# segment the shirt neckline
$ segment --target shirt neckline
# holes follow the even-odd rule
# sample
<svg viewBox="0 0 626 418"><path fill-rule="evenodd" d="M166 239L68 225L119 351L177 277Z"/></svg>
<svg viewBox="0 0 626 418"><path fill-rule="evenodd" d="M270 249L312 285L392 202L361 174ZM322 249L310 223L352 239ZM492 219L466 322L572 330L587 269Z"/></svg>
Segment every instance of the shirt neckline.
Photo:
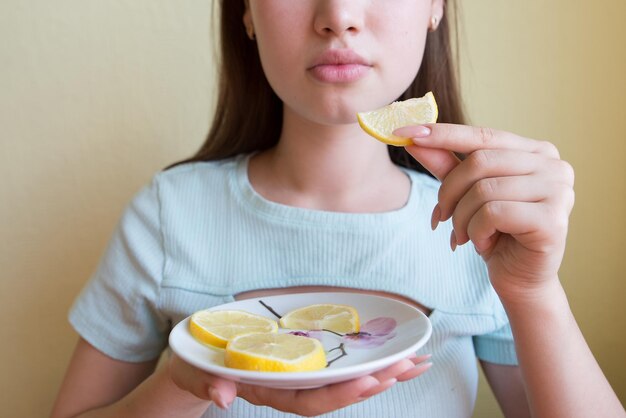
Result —
<svg viewBox="0 0 626 418"><path fill-rule="evenodd" d="M253 188L248 176L248 168L250 159L253 154L245 154L236 157L232 180L235 187L235 195L239 197L240 202L255 214L269 219L300 224L309 224L334 228L356 224L370 224L374 226L381 226L411 221L417 213L421 195L421 190L416 185L414 174L410 170L400 167L409 178L411 184L408 199L403 207L390 211L369 213L352 213L328 211L291 206L271 201L263 197Z"/></svg>

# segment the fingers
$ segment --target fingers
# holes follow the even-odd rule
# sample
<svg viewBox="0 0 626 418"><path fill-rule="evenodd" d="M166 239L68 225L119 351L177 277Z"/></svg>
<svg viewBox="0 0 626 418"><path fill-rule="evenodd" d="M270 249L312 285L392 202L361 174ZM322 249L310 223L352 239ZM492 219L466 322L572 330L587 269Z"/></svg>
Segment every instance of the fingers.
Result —
<svg viewBox="0 0 626 418"><path fill-rule="evenodd" d="M559 153L551 143L524 138L510 133L488 129L449 124L429 124L430 133L424 133L423 127L407 127L396 130L395 135L413 137L415 146L406 147L407 151L442 182L439 192L438 203L434 209L431 222L434 229L439 222L452 218L454 228L449 242L453 249L473 238L469 232L469 225L475 215L481 210L489 211L494 207L511 207L504 202L532 203L541 205L543 222L527 223L522 216L498 219L500 229L490 224L488 233L482 233L477 248L492 248L498 241L501 234L513 234L514 229L517 234L532 233L532 229L541 223L546 240L531 249L551 245L560 241L561 236L567 233L557 226L566 222L573 204L573 170L570 165L559 159ZM452 151L467 154L461 161ZM480 219L494 219L493 214Z"/></svg>
<svg viewBox="0 0 626 418"><path fill-rule="evenodd" d="M375 378L379 383L379 385L374 387L360 395L363 399L373 396L386 390L397 382L397 377L415 368L415 364L409 359L404 359L384 369L374 373L371 376Z"/></svg>
<svg viewBox="0 0 626 418"><path fill-rule="evenodd" d="M399 361L384 369L378 371L369 376L375 379L378 384L360 393L360 398L365 398L370 397L383 391L394 385L398 381L405 381L424 373L433 363L424 363L432 356L428 355L424 355L418 357L414 356Z"/></svg>
<svg viewBox="0 0 626 418"><path fill-rule="evenodd" d="M432 365L432 363L426 361L430 359L431 355L414 356L400 361L387 368L384 369L377 372L372 375L374 377L380 382L380 386L376 387L362 395L364 397L370 397L387 389L397 382L404 382L414 378L426 372Z"/></svg>
<svg viewBox="0 0 626 418"><path fill-rule="evenodd" d="M565 214L553 213L560 211L559 206L552 204L548 201L539 203L496 201L490 201L483 205L472 217L467 228L467 233L479 252L484 253L490 251L495 243L494 234L501 233L512 235L524 248L531 248L536 254L552 252L554 245L562 246L563 233L567 228L568 218Z"/></svg>
<svg viewBox="0 0 626 418"><path fill-rule="evenodd" d="M412 379L419 376L427 371L431 366L432 368L433 363L428 361L431 357L431 355L422 355L424 356L414 357L410 359L415 366L407 371L397 376L396 378L398 382L404 382Z"/></svg>
<svg viewBox="0 0 626 418"><path fill-rule="evenodd" d="M455 206L444 200L442 212L447 213L450 206L454 211L453 216L454 241L458 245L464 244L470 239L467 231L469 223L473 216L486 204L493 201L510 201L539 202L545 199L555 192L555 188L551 183L541 181L542 179L535 175L529 176L497 177L480 179L470 187L468 191L463 194L459 202ZM456 200L457 197L453 197L448 200Z"/></svg>
<svg viewBox="0 0 626 418"><path fill-rule="evenodd" d="M508 132L494 130L489 128L452 124L439 123L424 125L430 129L430 133L424 136L422 126L412 126L404 127L394 131L394 135L411 138L415 144L421 147L443 149L460 153L467 154L480 150L489 149L507 149L542 154L551 158L560 158L558 151L554 145L544 141L539 141L522 137Z"/></svg>
<svg viewBox="0 0 626 418"><path fill-rule="evenodd" d="M222 409L228 409L229 405L235 400L237 393L236 385L234 382L224 379L208 375L212 377L208 383L209 387L208 391L209 397L216 405Z"/></svg>
<svg viewBox="0 0 626 418"><path fill-rule="evenodd" d="M382 383L391 379L395 379L399 375L414 368L415 364L409 359L404 359L397 362L386 368L372 374L378 381Z"/></svg>
<svg viewBox="0 0 626 418"><path fill-rule="evenodd" d="M559 230L557 225L567 220L574 203L573 183L574 179L571 166L563 161L543 158L532 154L498 150L488 152L489 156L465 160L450 173L440 188L438 206L434 215L433 225L452 216L454 230L450 245L465 244L471 237L468 232L468 226L471 220L482 207L488 209L500 202L512 202L541 204L542 211L541 218L546 221L541 223L546 231L550 231L554 237L566 231ZM497 229L498 232L521 234L532 230L523 231L514 226L515 217L502 214L501 226L506 229ZM489 236L490 245L481 242L477 247L488 247L495 243L497 236L493 231ZM554 241L548 235L547 240Z"/></svg>
<svg viewBox="0 0 626 418"><path fill-rule="evenodd" d="M360 378L314 389L296 390L275 389L243 384L238 385L239 396L256 405L265 405L283 411L305 416L314 416L342 408L365 399L364 394L381 385L377 379L371 376L365 376Z"/></svg>
<svg viewBox="0 0 626 418"><path fill-rule="evenodd" d="M415 145L407 146L406 150L431 173L442 182L460 161L454 153L464 154L469 156L477 151L494 150L508 150L542 155L547 158L556 159L560 158L557 148L551 143L544 141L539 141L522 137L508 132L498 131L487 128L438 123L425 125L428 129L423 131L423 126L407 126L394 131L395 135L411 138Z"/></svg>
<svg viewBox="0 0 626 418"><path fill-rule="evenodd" d="M459 201L479 180L494 177L521 176L534 173L546 164L546 159L532 154L517 151L505 150L482 150L471 154L461 163L451 170L442 183L439 193L440 220L448 219ZM485 187L490 185L486 182Z"/></svg>
<svg viewBox="0 0 626 418"><path fill-rule="evenodd" d="M460 160L452 152L442 149L437 149L414 146L408 146L404 149L415 158L426 169L441 181L459 164Z"/></svg>
<svg viewBox="0 0 626 418"><path fill-rule="evenodd" d="M236 386L234 382L207 373L191 365L180 358L180 357L173 353L170 357L167 370L170 378L179 388L194 395L200 399L209 400L213 402L222 409L228 408L229 404L233 402L237 394Z"/></svg>
<svg viewBox="0 0 626 418"><path fill-rule="evenodd" d="M376 378L381 383L391 379L396 379L400 381L404 381L409 379L403 378L400 380L400 377L405 375L414 373L416 369L424 371L428 368L424 369L422 368L426 361L430 359L431 355L416 356L412 356L395 363L388 367L372 374L372 376ZM422 374L420 372L416 375Z"/></svg>
<svg viewBox="0 0 626 418"><path fill-rule="evenodd" d="M300 390L289 390L268 388L243 384L238 384L238 395L250 402L257 405L266 405L284 411L306 416L315 416L354 404L384 391L388 389L398 381L406 381L422 374L432 365L424 361L431 357L427 355L405 359L371 375L343 382L314 389Z"/></svg>
<svg viewBox="0 0 626 418"><path fill-rule="evenodd" d="M397 383L397 378L391 378L381 382L368 391L363 392L360 396L360 400L364 400L371 397L383 392L391 387Z"/></svg>
<svg viewBox="0 0 626 418"><path fill-rule="evenodd" d="M370 396L372 392L379 393L387 389L395 383L387 383L383 386L380 381L372 376L365 376L360 378L323 387L318 389L299 391L297 396L299 403L312 406L316 415L345 407L365 399ZM324 409L320 411L316 411L320 408Z"/></svg>

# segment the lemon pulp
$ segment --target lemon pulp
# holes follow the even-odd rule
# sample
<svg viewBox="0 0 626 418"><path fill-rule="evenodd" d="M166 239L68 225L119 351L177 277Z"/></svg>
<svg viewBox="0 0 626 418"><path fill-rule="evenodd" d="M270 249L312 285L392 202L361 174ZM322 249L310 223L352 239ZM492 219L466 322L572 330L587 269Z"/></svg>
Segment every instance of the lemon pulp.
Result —
<svg viewBox="0 0 626 418"><path fill-rule="evenodd" d="M218 310L216 311L206 310L195 312L190 318L189 327L190 332L196 339L205 344L216 347L224 348L229 340L239 335L243 335L258 332L264 332L273 333L277 332L278 326L277 322L271 319L262 316L239 310Z"/></svg>
<svg viewBox="0 0 626 418"><path fill-rule="evenodd" d="M245 370L271 372L295 372L319 370L325 367L327 363L324 349L321 343L316 339L288 334L266 333L254 333L235 337L229 341L225 349L224 364L228 367Z"/></svg>
<svg viewBox="0 0 626 418"><path fill-rule="evenodd" d="M289 312L281 318L279 322L281 327L290 329L313 330L327 329L339 333L354 333L359 331L360 327L358 312L354 307L346 305L334 304L315 304L293 310Z"/></svg>
<svg viewBox="0 0 626 418"><path fill-rule="evenodd" d="M367 133L380 141L390 145L399 146L405 146L413 144L410 139L393 135L393 131L401 127L415 125L419 125L436 122L438 115L438 108L434 96L432 92L428 92L426 95L420 98L414 98L403 101L394 102L388 105L373 111L357 113L357 119L362 129Z"/></svg>

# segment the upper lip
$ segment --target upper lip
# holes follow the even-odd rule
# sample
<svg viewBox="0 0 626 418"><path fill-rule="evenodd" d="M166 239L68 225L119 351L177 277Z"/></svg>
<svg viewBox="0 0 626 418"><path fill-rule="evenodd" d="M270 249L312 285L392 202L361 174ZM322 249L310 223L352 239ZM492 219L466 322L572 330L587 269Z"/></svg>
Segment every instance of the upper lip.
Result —
<svg viewBox="0 0 626 418"><path fill-rule="evenodd" d="M322 65L348 65L353 64L370 66L371 64L364 58L352 50L350 49L329 49L320 54L313 62L310 68Z"/></svg>

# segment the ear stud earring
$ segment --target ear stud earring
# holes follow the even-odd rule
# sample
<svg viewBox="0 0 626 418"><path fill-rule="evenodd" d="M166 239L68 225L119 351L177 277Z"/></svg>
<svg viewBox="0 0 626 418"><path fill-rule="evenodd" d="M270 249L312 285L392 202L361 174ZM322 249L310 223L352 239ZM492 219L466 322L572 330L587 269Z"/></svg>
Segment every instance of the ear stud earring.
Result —
<svg viewBox="0 0 626 418"><path fill-rule="evenodd" d="M430 20L430 23L429 30L432 32L436 31L439 23L439 20L437 16L432 16Z"/></svg>

